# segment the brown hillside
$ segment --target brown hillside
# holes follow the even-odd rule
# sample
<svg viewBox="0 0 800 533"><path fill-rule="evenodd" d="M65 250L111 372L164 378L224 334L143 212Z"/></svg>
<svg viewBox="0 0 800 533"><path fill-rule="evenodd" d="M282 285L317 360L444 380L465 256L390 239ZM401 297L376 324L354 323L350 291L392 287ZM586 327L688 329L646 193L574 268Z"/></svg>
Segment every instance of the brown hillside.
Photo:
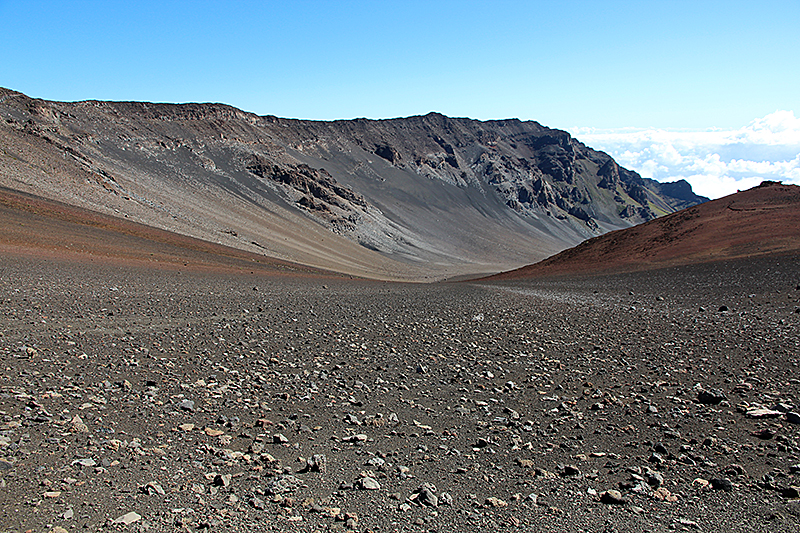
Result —
<svg viewBox="0 0 800 533"><path fill-rule="evenodd" d="M300 273L323 273L318 270L155 228L0 187L0 257L24 256L105 264L140 265L150 268L212 271L249 272L263 274Z"/></svg>
<svg viewBox="0 0 800 533"><path fill-rule="evenodd" d="M535 264L494 276L488 279L521 279L531 277L634 271L731 259L788 253L800 251L800 187L773 182L765 182L755 188L692 207L638 226L609 233L586 241L577 246Z"/></svg>

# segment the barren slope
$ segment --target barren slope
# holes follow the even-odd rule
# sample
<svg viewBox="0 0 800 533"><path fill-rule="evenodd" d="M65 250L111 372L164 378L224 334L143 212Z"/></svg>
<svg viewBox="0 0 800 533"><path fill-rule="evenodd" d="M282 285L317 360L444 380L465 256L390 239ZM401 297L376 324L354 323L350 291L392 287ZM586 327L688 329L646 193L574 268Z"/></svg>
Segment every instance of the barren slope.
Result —
<svg viewBox="0 0 800 533"><path fill-rule="evenodd" d="M67 103L34 100L14 91L0 90L0 185L155 227L288 261L354 274L387 279L432 279L510 269L550 255L605 231L626 227L704 200L693 194L686 183L658 184L619 167L608 155L590 149L565 133L531 122L454 119L435 114L404 119L319 122L262 117L220 104L160 104L94 101Z"/></svg>
<svg viewBox="0 0 800 533"><path fill-rule="evenodd" d="M76 264L92 263L131 266L135 265L158 269L266 275L290 274L294 276L336 276L336 274L185 236L26 194L0 188L0 254L9 261L14 256L70 262Z"/></svg>
<svg viewBox="0 0 800 533"><path fill-rule="evenodd" d="M575 247L538 263L495 276L494 279L516 279L552 275L566 275L632 271L721 260L793 253L800 251L800 187L765 181L758 187L686 209L635 227L609 233L589 240Z"/></svg>

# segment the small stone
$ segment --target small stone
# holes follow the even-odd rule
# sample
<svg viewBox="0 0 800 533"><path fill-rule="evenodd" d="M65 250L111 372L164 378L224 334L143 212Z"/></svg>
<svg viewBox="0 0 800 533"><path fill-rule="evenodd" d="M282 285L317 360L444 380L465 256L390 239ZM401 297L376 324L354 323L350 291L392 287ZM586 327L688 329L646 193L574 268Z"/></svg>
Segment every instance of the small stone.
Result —
<svg viewBox="0 0 800 533"><path fill-rule="evenodd" d="M712 389L708 390L700 390L697 397L698 401L703 404L708 405L716 405L720 403L726 399L726 398L723 392L717 389Z"/></svg>
<svg viewBox="0 0 800 533"><path fill-rule="evenodd" d="M337 507L324 507L322 513L324 515L330 518L334 518L334 519L338 518L341 514L341 509Z"/></svg>
<svg viewBox="0 0 800 533"><path fill-rule="evenodd" d="M165 491L160 484L151 481L141 488L142 493L153 495L154 494L165 495Z"/></svg>
<svg viewBox="0 0 800 533"><path fill-rule="evenodd" d="M753 409L746 412L747 418L760 419L777 418L784 414L780 411L768 409Z"/></svg>
<svg viewBox="0 0 800 533"><path fill-rule="evenodd" d="M651 455L648 459L649 462L653 464L662 464L664 461L663 456L659 453L654 452Z"/></svg>
<svg viewBox="0 0 800 533"><path fill-rule="evenodd" d="M302 485L301 481L293 475L288 474L284 474L275 479L272 480L267 484L266 489L267 494L276 495L293 492Z"/></svg>
<svg viewBox="0 0 800 533"><path fill-rule="evenodd" d="M231 483L232 478L232 474L217 474L213 480L212 485L218 487L229 487Z"/></svg>
<svg viewBox="0 0 800 533"><path fill-rule="evenodd" d="M373 478L367 476L363 477L359 481L359 487L363 490L378 490L381 488L379 483Z"/></svg>
<svg viewBox="0 0 800 533"><path fill-rule="evenodd" d="M193 430L195 428L195 424L190 423L186 423L178 426L178 428L185 432L189 432Z"/></svg>
<svg viewBox="0 0 800 533"><path fill-rule="evenodd" d="M430 483L425 483L417 488L409 499L421 506L438 507L439 503L439 497L435 494L437 490L435 486Z"/></svg>
<svg viewBox="0 0 800 533"><path fill-rule="evenodd" d="M131 511L113 520L112 523L115 524L129 525L133 523L138 522L142 517L138 513Z"/></svg>
<svg viewBox="0 0 800 533"><path fill-rule="evenodd" d="M618 491L613 489L605 491L600 494L600 502L602 503L614 505L622 505L628 503L627 499Z"/></svg>
<svg viewBox="0 0 800 533"><path fill-rule="evenodd" d="M280 433L273 435L273 443L278 444L285 444L289 442L289 440L287 437Z"/></svg>
<svg viewBox="0 0 800 533"><path fill-rule="evenodd" d="M364 465L380 470L385 470L385 464L386 464L385 460L381 458L376 456L377 457L371 457Z"/></svg>
<svg viewBox="0 0 800 533"><path fill-rule="evenodd" d="M496 497L486 497L485 504L487 507L500 508L508 507L508 503L503 500Z"/></svg>
<svg viewBox="0 0 800 533"><path fill-rule="evenodd" d="M264 501L257 497L253 497L250 501L250 505L254 508L259 510L263 510L267 507Z"/></svg>
<svg viewBox="0 0 800 533"><path fill-rule="evenodd" d="M763 428L763 429L752 432L752 435L762 440L768 440L773 438L777 434L772 429L768 428Z"/></svg>
<svg viewBox="0 0 800 533"><path fill-rule="evenodd" d="M736 464L732 464L725 470L725 474L731 477L736 477L745 475L746 471L741 465Z"/></svg>
<svg viewBox="0 0 800 533"><path fill-rule="evenodd" d="M306 471L315 472L319 472L324 473L327 468L327 459L326 455L322 454L315 454L306 460Z"/></svg>
<svg viewBox="0 0 800 533"><path fill-rule="evenodd" d="M195 402L191 400L185 399L179 403L179 408L185 411L192 412L196 411L195 410Z"/></svg>
<svg viewBox="0 0 800 533"><path fill-rule="evenodd" d="M677 496L670 493L670 491L663 487L658 487L653 493L653 497L658 500L666 502L675 502L678 500Z"/></svg>
<svg viewBox="0 0 800 533"><path fill-rule="evenodd" d="M70 422L70 428L72 432L77 433L84 433L89 432L88 426L84 423L79 415L75 415Z"/></svg>
<svg viewBox="0 0 800 533"><path fill-rule="evenodd" d="M656 471L648 470L646 480L648 484L652 487L660 487L664 482L664 478L661 473Z"/></svg>
<svg viewBox="0 0 800 533"><path fill-rule="evenodd" d="M566 465L562 468L561 475L567 477L577 476L581 473L577 466L571 465Z"/></svg>
<svg viewBox="0 0 800 533"><path fill-rule="evenodd" d="M725 478L714 478L709 480L712 489L717 490L728 491L728 492L733 490L733 484L729 479Z"/></svg>

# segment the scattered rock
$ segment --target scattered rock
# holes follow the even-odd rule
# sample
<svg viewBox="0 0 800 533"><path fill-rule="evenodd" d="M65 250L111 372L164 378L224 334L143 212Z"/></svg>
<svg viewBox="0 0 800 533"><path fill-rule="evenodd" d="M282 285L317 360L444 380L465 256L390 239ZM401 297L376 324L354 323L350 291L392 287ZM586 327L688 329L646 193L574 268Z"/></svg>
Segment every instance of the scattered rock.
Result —
<svg viewBox="0 0 800 533"><path fill-rule="evenodd" d="M439 503L439 497L435 494L437 491L435 486L430 483L425 483L416 489L409 498L409 500L421 506L438 507Z"/></svg>
<svg viewBox="0 0 800 533"><path fill-rule="evenodd" d="M752 435L762 440L769 440L775 437L776 433L773 429L769 428L764 428L759 430L752 432Z"/></svg>
<svg viewBox="0 0 800 533"><path fill-rule="evenodd" d="M111 522L114 524L129 525L139 521L143 518L137 512L132 511L118 517Z"/></svg>
<svg viewBox="0 0 800 533"><path fill-rule="evenodd" d="M663 487L660 487L653 491L653 497L658 500L671 503L675 502L679 499L675 495L671 494L670 491Z"/></svg>
<svg viewBox="0 0 800 533"><path fill-rule="evenodd" d="M725 478L713 478L709 480L711 488L714 490L728 491L729 492L733 490L733 484L729 479Z"/></svg>
<svg viewBox="0 0 800 533"><path fill-rule="evenodd" d="M618 491L614 489L610 489L605 491L600 494L599 500L601 503L613 505L623 505L628 503L628 500Z"/></svg>
<svg viewBox="0 0 800 533"><path fill-rule="evenodd" d="M773 410L769 409L753 409L746 412L746 417L756 419L762 419L777 418L785 414L780 411Z"/></svg>
<svg viewBox="0 0 800 533"><path fill-rule="evenodd" d="M379 490L381 487L379 483L374 478L367 476L361 478L358 482L358 486L363 490Z"/></svg>
<svg viewBox="0 0 800 533"><path fill-rule="evenodd" d="M508 507L508 503L505 501L496 497L487 497L485 501L485 506L493 508L501 508Z"/></svg>
<svg viewBox="0 0 800 533"><path fill-rule="evenodd" d="M723 392L717 389L712 389L708 390L702 389L698 393L697 398L699 403L709 405L716 405L727 399Z"/></svg>
<svg viewBox="0 0 800 533"><path fill-rule="evenodd" d="M565 477L579 476L581 473L578 467L574 465L564 465L561 470L561 475Z"/></svg>
<svg viewBox="0 0 800 533"><path fill-rule="evenodd" d="M156 482L152 481L141 487L141 492L145 494L154 495L162 495L162 496L166 494L164 490L160 484Z"/></svg>
<svg viewBox="0 0 800 533"><path fill-rule="evenodd" d="M232 478L232 474L216 474L212 482L212 485L218 487L229 487L231 483Z"/></svg>
<svg viewBox="0 0 800 533"><path fill-rule="evenodd" d="M319 472L324 473L327 469L327 459L326 455L322 454L313 454L310 458L306 459L305 471L312 472Z"/></svg>
<svg viewBox="0 0 800 533"><path fill-rule="evenodd" d="M75 415L70 422L70 428L73 432L78 433L89 433L89 428L83 421L79 415Z"/></svg>

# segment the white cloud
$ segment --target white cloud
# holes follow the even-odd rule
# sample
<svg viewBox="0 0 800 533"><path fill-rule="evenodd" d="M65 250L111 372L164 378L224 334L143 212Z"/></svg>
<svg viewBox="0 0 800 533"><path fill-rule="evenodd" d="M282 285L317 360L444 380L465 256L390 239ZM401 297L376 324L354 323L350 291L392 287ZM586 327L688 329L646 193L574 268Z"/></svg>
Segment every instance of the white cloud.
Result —
<svg viewBox="0 0 800 533"><path fill-rule="evenodd" d="M644 177L664 181L687 180L698 194L712 198L716 198L755 186L764 180L781 181L800 185L800 118L795 117L793 111L776 111L739 129L733 130L712 129L705 131L688 131L653 129L644 130L630 129L606 131L584 128L573 129L573 135L582 142L593 148L607 152L622 166L638 172Z"/></svg>

